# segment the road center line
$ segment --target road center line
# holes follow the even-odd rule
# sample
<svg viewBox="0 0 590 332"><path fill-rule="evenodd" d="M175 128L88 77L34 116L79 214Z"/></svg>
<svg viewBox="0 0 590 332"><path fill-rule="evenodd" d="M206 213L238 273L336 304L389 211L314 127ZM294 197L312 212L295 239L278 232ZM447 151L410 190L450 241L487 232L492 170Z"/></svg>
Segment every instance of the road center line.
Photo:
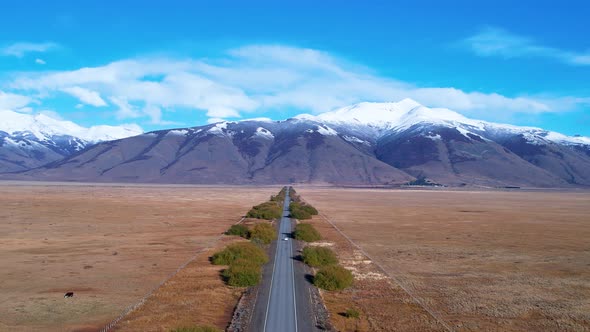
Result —
<svg viewBox="0 0 590 332"><path fill-rule="evenodd" d="M281 244L281 238L282 234L283 222L285 212L285 208L287 200L291 201L290 200L289 193L289 188L286 191L285 203L284 203L279 224L278 230L277 241L275 249L275 257L273 263L273 271L271 275L271 281L269 294L267 304L265 315L264 323L263 332L266 332L266 327L268 319L268 315L270 306L270 302L272 297L272 292L273 288L275 271L276 271L278 252L279 254L279 247ZM295 320L296 332L297 330L297 317L295 314Z"/></svg>

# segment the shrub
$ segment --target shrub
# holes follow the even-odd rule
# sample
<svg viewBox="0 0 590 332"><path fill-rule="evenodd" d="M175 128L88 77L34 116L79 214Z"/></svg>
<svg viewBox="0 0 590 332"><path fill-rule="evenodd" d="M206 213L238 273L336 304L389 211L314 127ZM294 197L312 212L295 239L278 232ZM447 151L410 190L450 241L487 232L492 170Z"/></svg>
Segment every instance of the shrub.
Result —
<svg viewBox="0 0 590 332"><path fill-rule="evenodd" d="M300 220L312 219L312 215L306 211L302 210L302 209L290 207L290 217L293 218ZM291 203L291 205L295 204L296 203Z"/></svg>
<svg viewBox="0 0 590 332"><path fill-rule="evenodd" d="M331 265L333 266L328 266L321 269L317 272L313 280L314 285L320 288L327 290L342 290L351 286L354 279L351 272L341 266L337 265Z"/></svg>
<svg viewBox="0 0 590 332"><path fill-rule="evenodd" d="M302 253L303 261L307 264L313 267L318 267L331 265L339 263L335 254L332 250L328 248L318 247L308 247L310 246L304 248Z"/></svg>
<svg viewBox="0 0 590 332"><path fill-rule="evenodd" d="M234 235L239 236L245 238L249 238L249 233L250 233L249 229L245 225L237 224L236 225L232 225L225 233L227 235Z"/></svg>
<svg viewBox="0 0 590 332"><path fill-rule="evenodd" d="M275 201L270 201L255 206L247 213L246 217L251 218L271 220L280 218L282 214L282 209L281 204Z"/></svg>
<svg viewBox="0 0 590 332"><path fill-rule="evenodd" d="M184 327L173 329L172 328L171 332L221 332L223 331L214 327L206 326L194 326L192 327Z"/></svg>
<svg viewBox="0 0 590 332"><path fill-rule="evenodd" d="M236 260L226 269L222 273L223 277L225 278L228 285L238 287L247 287L255 285L260 281L261 277L261 265L258 264L257 263L245 258L241 258Z"/></svg>
<svg viewBox="0 0 590 332"><path fill-rule="evenodd" d="M271 195L270 201L278 202L282 204L284 202L286 195L286 187L283 187L279 193L275 196L276 195Z"/></svg>
<svg viewBox="0 0 590 332"><path fill-rule="evenodd" d="M275 228L271 225L267 223L262 223L260 224L256 224L250 232L250 236L251 240L264 244L270 244L277 236Z"/></svg>
<svg viewBox="0 0 590 332"><path fill-rule="evenodd" d="M306 219L310 219L313 215L317 215L318 213L317 209L310 205L294 201L295 202L291 202L289 208L291 217L294 218L301 220Z"/></svg>
<svg viewBox="0 0 590 332"><path fill-rule="evenodd" d="M344 314L345 317L350 318L359 318L360 314L359 311L353 308L349 309L348 308Z"/></svg>
<svg viewBox="0 0 590 332"><path fill-rule="evenodd" d="M268 260L266 253L255 245L249 242L241 242L239 243L231 244L221 251L214 254L211 259L212 263L216 265L231 265L235 261L241 258L243 258L253 262L254 263L260 265L265 264Z"/></svg>
<svg viewBox="0 0 590 332"><path fill-rule="evenodd" d="M295 228L294 235L295 239L300 240L307 242L312 242L321 240L321 236L317 230L310 224L304 223L298 223Z"/></svg>
<svg viewBox="0 0 590 332"><path fill-rule="evenodd" d="M406 183L406 185L411 186L437 186L435 187L442 186L442 185L431 181L423 177L418 177L417 179Z"/></svg>

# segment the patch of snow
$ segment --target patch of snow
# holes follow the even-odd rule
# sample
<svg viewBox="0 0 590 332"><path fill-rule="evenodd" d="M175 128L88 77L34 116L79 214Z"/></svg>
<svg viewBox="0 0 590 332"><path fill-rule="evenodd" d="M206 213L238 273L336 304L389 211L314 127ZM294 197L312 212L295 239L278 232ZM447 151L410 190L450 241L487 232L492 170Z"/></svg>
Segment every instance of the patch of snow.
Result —
<svg viewBox="0 0 590 332"><path fill-rule="evenodd" d="M321 125L317 127L317 132L325 136L335 136L339 134L336 131L329 127L325 125Z"/></svg>
<svg viewBox="0 0 590 332"><path fill-rule="evenodd" d="M14 148L18 148L20 150L37 150L42 147L38 142L32 141L16 140L10 137L5 137L4 139L4 143L8 146L10 146Z"/></svg>
<svg viewBox="0 0 590 332"><path fill-rule="evenodd" d="M257 136L268 139L273 139L275 138L273 134L268 130L264 128L260 127L259 126L256 130L256 133L255 131L254 136Z"/></svg>
<svg viewBox="0 0 590 332"><path fill-rule="evenodd" d="M365 141L358 138L354 136L343 135L343 139L349 142L354 143L368 144L369 143Z"/></svg>
<svg viewBox="0 0 590 332"><path fill-rule="evenodd" d="M430 134L425 137L431 138L429 139L433 140L442 140L442 137L438 134L428 133Z"/></svg>
<svg viewBox="0 0 590 332"><path fill-rule="evenodd" d="M578 136L568 136L555 132L553 132L549 131L548 133L547 131L546 139L557 143L568 145L590 145L590 137Z"/></svg>
<svg viewBox="0 0 590 332"><path fill-rule="evenodd" d="M223 136L225 135L224 130L227 130L227 122L220 122L211 127L208 131L208 132L213 134L215 135L219 135Z"/></svg>
<svg viewBox="0 0 590 332"><path fill-rule="evenodd" d="M470 137L466 134L472 134L472 135L474 134L469 131L459 126L457 126L456 129L464 136L470 139Z"/></svg>
<svg viewBox="0 0 590 332"><path fill-rule="evenodd" d="M184 129L180 130L176 129L175 130L171 130L165 135L176 136L186 136L189 132L189 131Z"/></svg>
<svg viewBox="0 0 590 332"><path fill-rule="evenodd" d="M548 143L548 141L543 138L543 137L539 135L539 133L528 131L524 131L520 133L527 142L532 144L535 145L543 145Z"/></svg>
<svg viewBox="0 0 590 332"><path fill-rule="evenodd" d="M300 114L292 118L293 119L297 120L312 121L320 121L322 120L313 115L307 114Z"/></svg>
<svg viewBox="0 0 590 332"><path fill-rule="evenodd" d="M253 118L241 120L238 122L245 122L249 121L256 122L265 122L270 123L275 122L275 121L269 118L265 117L259 117L257 118Z"/></svg>

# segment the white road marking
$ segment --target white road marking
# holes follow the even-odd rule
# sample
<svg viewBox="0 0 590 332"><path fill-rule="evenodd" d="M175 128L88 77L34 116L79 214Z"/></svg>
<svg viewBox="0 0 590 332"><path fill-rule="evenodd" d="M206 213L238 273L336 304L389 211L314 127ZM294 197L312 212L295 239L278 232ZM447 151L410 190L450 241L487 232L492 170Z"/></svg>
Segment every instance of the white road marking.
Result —
<svg viewBox="0 0 590 332"><path fill-rule="evenodd" d="M292 258L291 257L292 277L292 284L294 308L295 326L295 330L296 332L298 331L297 320L296 298L295 284L294 267L294 262L293 264L294 259ZM292 242L294 241L289 241L290 245L290 251L292 255L293 253L293 247Z"/></svg>

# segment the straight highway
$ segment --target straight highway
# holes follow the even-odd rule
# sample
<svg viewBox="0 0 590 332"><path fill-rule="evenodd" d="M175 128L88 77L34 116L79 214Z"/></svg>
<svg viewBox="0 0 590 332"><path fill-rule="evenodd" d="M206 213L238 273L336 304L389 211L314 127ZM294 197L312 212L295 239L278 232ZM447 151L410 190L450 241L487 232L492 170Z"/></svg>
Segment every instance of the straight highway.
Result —
<svg viewBox="0 0 590 332"><path fill-rule="evenodd" d="M277 241L271 245L271 253L274 248L274 255L265 268L262 283L259 290L249 331L281 332L316 331L310 300L310 285L305 278L305 268L302 262L294 259L297 255L296 246L292 237L292 223L289 217L289 208L290 200L289 191L287 190L282 216L279 223Z"/></svg>

